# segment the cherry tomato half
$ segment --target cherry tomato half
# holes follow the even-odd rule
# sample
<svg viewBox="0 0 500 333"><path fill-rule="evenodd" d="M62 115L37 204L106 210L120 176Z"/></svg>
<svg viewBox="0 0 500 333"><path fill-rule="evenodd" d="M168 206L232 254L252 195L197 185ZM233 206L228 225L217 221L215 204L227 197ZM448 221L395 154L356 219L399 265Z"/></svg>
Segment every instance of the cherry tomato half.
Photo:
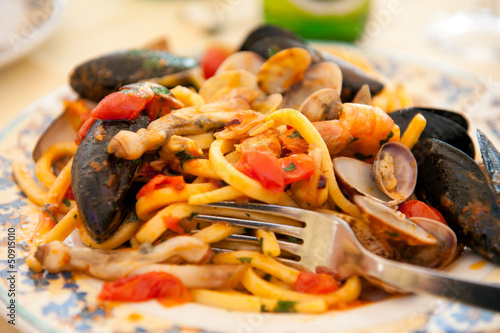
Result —
<svg viewBox="0 0 500 333"><path fill-rule="evenodd" d="M398 210L403 213L409 218L414 217L422 217L432 219L438 221L442 223L447 224L446 220L443 216L438 210L431 206L421 201L417 200L408 200L399 206Z"/></svg>
<svg viewBox="0 0 500 333"><path fill-rule="evenodd" d="M211 45L205 52L201 60L200 64L204 77L207 79L213 76L221 64L231 53L229 49L223 46L219 45Z"/></svg>

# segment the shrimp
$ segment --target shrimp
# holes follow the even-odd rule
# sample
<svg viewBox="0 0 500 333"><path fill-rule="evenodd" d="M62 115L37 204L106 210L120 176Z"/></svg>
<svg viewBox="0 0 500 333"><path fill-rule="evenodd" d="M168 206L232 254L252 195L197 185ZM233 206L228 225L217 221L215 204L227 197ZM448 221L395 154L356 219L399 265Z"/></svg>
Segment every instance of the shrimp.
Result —
<svg viewBox="0 0 500 333"><path fill-rule="evenodd" d="M353 156L362 159L368 159L372 158L383 144L390 141L400 141L400 132L399 128L389 116L380 108L367 105L348 103L342 104L342 112L340 115L339 121L349 132L353 139L342 151L341 154L347 156Z"/></svg>
<svg viewBox="0 0 500 333"><path fill-rule="evenodd" d="M325 142L331 155L339 155L355 157L366 160L372 158L383 144L390 141L400 141L400 129L388 115L381 108L360 104L344 103L338 119L315 122L313 124L320 134Z"/></svg>

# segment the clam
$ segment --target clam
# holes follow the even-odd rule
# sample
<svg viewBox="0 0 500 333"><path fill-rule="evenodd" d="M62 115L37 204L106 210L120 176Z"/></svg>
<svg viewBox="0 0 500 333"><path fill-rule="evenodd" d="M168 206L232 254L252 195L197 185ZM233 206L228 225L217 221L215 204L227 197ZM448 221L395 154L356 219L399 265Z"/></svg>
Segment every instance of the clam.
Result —
<svg viewBox="0 0 500 333"><path fill-rule="evenodd" d="M257 89L257 79L256 75L248 71L240 69L236 69L223 72L210 78L201 85L199 92L206 102L211 102L223 93L228 93L231 89L240 87L244 88Z"/></svg>
<svg viewBox="0 0 500 333"><path fill-rule="evenodd" d="M353 198L354 203L359 207L362 213L363 217L370 225L379 237L383 238L391 242L399 242L405 245L417 246L424 245L434 245L439 242L433 235L415 223L406 218L404 214L389 207L366 196L356 195Z"/></svg>
<svg viewBox="0 0 500 333"><path fill-rule="evenodd" d="M394 248L400 259L409 263L421 266L439 268L444 268L451 262L456 255L457 251L457 239L455 234L449 227L442 223L431 219L419 217L414 217L409 219L411 221L427 231L431 234L438 240L438 244L423 246L398 246L398 244L393 245Z"/></svg>
<svg viewBox="0 0 500 333"><path fill-rule="evenodd" d="M261 67L266 60L258 54L251 51L240 51L232 54L227 57L221 64L218 68L215 75L217 75L225 71L238 69L242 69L248 71L257 75Z"/></svg>
<svg viewBox="0 0 500 333"><path fill-rule="evenodd" d="M257 76L259 86L265 93L281 93L297 82L301 81L304 77L306 71L311 63L311 56L304 48L294 47L280 51L268 59L261 67Z"/></svg>
<svg viewBox="0 0 500 333"><path fill-rule="evenodd" d="M299 109L301 105L305 102L307 98L317 91L326 88L330 88L334 90L338 93L340 93L342 85L342 74L339 67L336 64L327 62L320 62L310 66L305 73L304 79L296 83L284 92L284 98L281 107ZM340 96L338 98L340 101Z"/></svg>
<svg viewBox="0 0 500 333"><path fill-rule="evenodd" d="M373 175L379 189L398 204L404 201L413 193L417 179L417 166L416 161L411 151L404 145L398 142L390 142L383 145L376 156L373 165Z"/></svg>
<svg viewBox="0 0 500 333"><path fill-rule="evenodd" d="M340 114L342 110L342 103L340 99L340 96L337 91L331 88L325 88L317 91L308 97L300 107L299 111L303 114L312 122L316 122L326 120L338 119Z"/></svg>
<svg viewBox="0 0 500 333"><path fill-rule="evenodd" d="M387 204L391 204L392 199L377 187L376 183L373 178L372 173L373 168L372 164L349 157L338 157L333 160L333 167L338 180L344 190L346 190L351 196L357 194L368 196L377 201Z"/></svg>

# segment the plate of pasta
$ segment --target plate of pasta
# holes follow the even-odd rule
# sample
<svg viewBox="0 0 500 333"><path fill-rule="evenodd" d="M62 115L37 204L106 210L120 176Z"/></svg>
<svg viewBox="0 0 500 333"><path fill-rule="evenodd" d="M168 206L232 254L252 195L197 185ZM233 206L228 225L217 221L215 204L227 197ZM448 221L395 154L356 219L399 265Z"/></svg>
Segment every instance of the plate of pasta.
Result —
<svg viewBox="0 0 500 333"><path fill-rule="evenodd" d="M419 224L414 208L428 207L418 196L428 189L417 184L417 166L404 168L414 179L408 192L387 182L377 185L376 163L396 178L396 184L406 183L394 169L397 163L379 155L383 147L396 146L404 152L423 148L424 127L474 156L478 143L458 128L459 141L445 137L448 128L437 128L449 114L468 122L469 132L479 127L495 144L500 125L494 114L500 110L500 97L496 97L488 81L423 58L336 45L318 46L314 49L294 45L259 53L263 45L255 47L244 42L242 49L227 56L213 73L201 75L196 60L148 50L136 50L111 55L103 62L98 58L77 67L71 77L71 86L64 86L37 100L0 132L1 196L1 270L0 297L7 307L6 318L25 332L330 332L407 332L492 331L500 328L500 317L493 312L427 296L404 294L381 282L356 276L343 279L323 267L312 271L301 268L290 249L302 240L267 230L199 219L210 210L205 205L221 201L256 202L329 212L347 220L365 248L387 258L439 269L470 280L500 283L495 245L476 244L473 238L465 248L463 235L455 235L449 213L426 208L421 215L433 223ZM115 91L108 91L89 69L122 58L141 60L156 71L165 63L176 70L143 78L129 74L131 82L119 82ZM360 195L386 208L412 226L410 231L373 218L354 197ZM354 181L347 171L367 170L366 184ZM405 125L394 115L417 110ZM284 217L271 222L294 225L298 223ZM487 106L488 112L471 112Z"/></svg>

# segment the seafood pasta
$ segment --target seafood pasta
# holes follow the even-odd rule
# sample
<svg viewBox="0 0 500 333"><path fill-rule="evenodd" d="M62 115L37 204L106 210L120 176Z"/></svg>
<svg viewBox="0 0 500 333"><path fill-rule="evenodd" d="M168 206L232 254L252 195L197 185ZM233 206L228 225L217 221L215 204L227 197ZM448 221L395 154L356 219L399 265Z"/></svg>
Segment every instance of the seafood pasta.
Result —
<svg viewBox="0 0 500 333"><path fill-rule="evenodd" d="M76 124L78 141L58 143L46 150L37 162L36 175L43 188L31 179L21 163L13 164L14 174L20 187L41 210L28 261L34 271L46 270L53 273L68 270L77 270L106 281L99 295L99 300L138 301L154 298L167 305L192 301L233 310L318 313L350 306L358 300L362 291L361 278L356 276L337 282L334 272L307 272L281 263L278 257L289 256L278 244L285 237L263 229L251 230L223 223L210 223L198 220L197 215L214 213L206 204L220 201L257 202L298 207L330 213L345 219L365 247L384 257L430 267L444 267L454 258L457 245L456 237L439 212L412 197L417 177L415 160L410 150L416 143L427 122L422 113L415 116L403 132L386 111L408 106L408 96L387 81L384 89L372 98L367 85L348 102L342 102L343 70L331 61L315 62L310 52L301 47L290 47L275 53L267 59L252 51L240 51L229 56L219 67L215 75L205 80L198 90L178 85L169 90L157 83L146 81L129 84L103 98L94 108L88 110L81 101L66 101L66 111ZM62 243L76 228L85 247L70 247ZM257 244L243 245L231 239L233 233L256 236ZM293 224L298 222L284 218L251 216L279 223ZM220 246L235 251L215 254L211 248ZM55 175L52 166L57 162L64 164ZM392 287L370 281L389 292ZM410 207L421 207L418 215ZM372 69L364 68L373 75L379 75ZM288 242L301 242L288 236Z"/></svg>

